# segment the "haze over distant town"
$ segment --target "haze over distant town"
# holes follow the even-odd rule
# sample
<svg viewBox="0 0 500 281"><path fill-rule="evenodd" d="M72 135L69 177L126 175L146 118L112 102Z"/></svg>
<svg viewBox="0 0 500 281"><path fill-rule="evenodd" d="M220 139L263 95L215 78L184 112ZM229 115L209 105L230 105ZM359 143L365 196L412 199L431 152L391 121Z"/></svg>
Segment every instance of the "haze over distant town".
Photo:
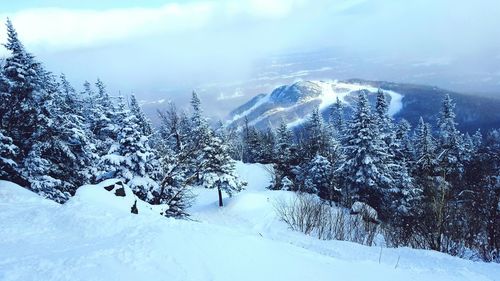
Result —
<svg viewBox="0 0 500 281"><path fill-rule="evenodd" d="M107 85L111 93L134 94L144 103L167 99L185 103L194 88L206 102L206 112L223 118L235 106L262 92L268 92L277 86L300 79L339 79L358 78L434 85L459 92L496 96L500 91L500 30L495 22L498 18L499 2L492 0L471 1L433 0L411 1L386 0L364 1L319 0L315 1L254 0L234 1L197 0L191 1L116 1L70 1L52 0L40 4L36 1L9 1L2 4L1 18L10 17L28 48L54 73L64 72L73 84L80 88L84 81L100 77ZM1 32L0 41L5 41L5 33Z"/></svg>

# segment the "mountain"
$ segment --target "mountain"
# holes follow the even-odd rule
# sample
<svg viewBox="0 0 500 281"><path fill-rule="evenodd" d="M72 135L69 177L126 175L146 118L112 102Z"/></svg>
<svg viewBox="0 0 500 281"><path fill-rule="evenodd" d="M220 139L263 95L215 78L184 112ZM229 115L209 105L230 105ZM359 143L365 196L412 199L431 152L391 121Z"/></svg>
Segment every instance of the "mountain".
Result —
<svg viewBox="0 0 500 281"><path fill-rule="evenodd" d="M354 108L357 95L361 92L367 93L369 100L374 104L377 91L381 89L386 93L386 97L390 103L389 114L397 120L404 118L409 121L412 125L416 125L421 115L428 122L435 125L441 106L441 101L445 94L449 94L456 103L456 114L460 129L464 131L473 132L478 129L485 131L500 127L500 99L489 97L462 94L441 89L436 87L419 85L395 83L382 81L369 81L356 79L341 81L302 81L279 87L267 94L261 94L256 96L230 113L228 120L229 126L238 126L242 125L246 116L250 124L262 129L268 127L276 127L281 120L285 120L290 127L296 127L304 121L314 108L318 107L325 119L330 112L332 104L339 98L345 106L345 114L349 115Z"/></svg>

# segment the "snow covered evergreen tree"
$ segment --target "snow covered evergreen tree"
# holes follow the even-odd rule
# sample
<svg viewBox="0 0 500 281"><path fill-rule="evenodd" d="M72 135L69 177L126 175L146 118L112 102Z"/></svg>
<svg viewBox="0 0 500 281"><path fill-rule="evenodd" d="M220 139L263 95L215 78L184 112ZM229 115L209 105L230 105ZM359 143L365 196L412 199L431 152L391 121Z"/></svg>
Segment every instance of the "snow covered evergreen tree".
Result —
<svg viewBox="0 0 500 281"><path fill-rule="evenodd" d="M340 169L342 174L344 186L344 199L348 205L358 200L368 204L384 215L381 211L385 211L389 204L385 199L389 198L388 194L395 184L391 168L388 164L388 149L387 145L380 137L377 118L371 113L369 104L365 94L360 94L358 100L356 111L350 123L349 131L346 137L345 155L346 159Z"/></svg>
<svg viewBox="0 0 500 281"><path fill-rule="evenodd" d="M274 160L274 153L275 139L276 137L273 131L269 128L265 131L260 133L259 139L260 141L258 146L259 148L259 152L257 156L257 161L258 163L267 164L272 163Z"/></svg>
<svg viewBox="0 0 500 281"><path fill-rule="evenodd" d="M117 141L117 135L121 126L120 123L125 117L125 105L122 100L121 103L113 103L109 95L103 82L99 78L95 84L98 92L95 92L85 85L85 91L89 93L92 96L87 97L92 100L90 104L92 106L90 109L90 130L96 140L96 148L99 155L106 155L110 149Z"/></svg>
<svg viewBox="0 0 500 281"><path fill-rule="evenodd" d="M419 125L416 129L415 140L415 160L416 158L415 166L416 174L420 177L427 177L431 176L436 173L436 145L434 139L432 135L432 129L430 124L424 122L422 116L419 121Z"/></svg>
<svg viewBox="0 0 500 281"><path fill-rule="evenodd" d="M15 180L14 178L16 173L15 170L17 164L15 161L18 152L18 148L13 144L13 139L7 136L0 129L0 179L7 180Z"/></svg>
<svg viewBox="0 0 500 281"><path fill-rule="evenodd" d="M191 171L188 176L188 183L194 185L201 184L202 174L205 172L202 163L205 157L205 148L210 144L211 138L211 130L206 119L203 115L203 112L201 106L201 102L196 92L193 91L191 100L192 112L189 121L189 131L187 135L187 141L186 145L188 146L187 151L189 151L189 164Z"/></svg>
<svg viewBox="0 0 500 281"><path fill-rule="evenodd" d="M341 100L337 96L335 104L332 106L329 121L332 126L335 133L336 138L341 141L342 141L345 130L344 110L344 106Z"/></svg>
<svg viewBox="0 0 500 281"><path fill-rule="evenodd" d="M454 108L455 106L450 96L446 94L443 100L442 106L438 120L439 132L439 152L437 157L440 164L441 173L445 175L453 174L459 177L463 169L463 162L464 152L463 139L461 134L456 127Z"/></svg>
<svg viewBox="0 0 500 281"><path fill-rule="evenodd" d="M304 131L305 135L304 144L304 156L308 159L312 159L316 154L326 155L326 151L328 150L327 137L323 120L318 108L315 108L309 118L305 126Z"/></svg>
<svg viewBox="0 0 500 281"><path fill-rule="evenodd" d="M117 142L112 145L107 153L100 158L99 165L100 169L97 179L102 180L112 178L121 178L128 184L136 195L141 199L148 202L155 202L155 193L158 193L159 186L157 181L159 180L160 164L156 158L156 151L149 146L148 136L143 134L137 119L130 111L126 109L123 101L121 99L113 116L122 120L119 124L113 124L114 128L118 126L117 136Z"/></svg>
<svg viewBox="0 0 500 281"><path fill-rule="evenodd" d="M63 178L75 188L91 181L92 168L97 157L95 153L90 133L87 129L85 123L82 106L83 102L78 98L74 89L62 74L60 78L59 93L55 98L54 120L57 125L55 134L58 138L52 139L52 146L58 151L57 158L52 161L55 163L65 163L59 166L60 177Z"/></svg>
<svg viewBox="0 0 500 281"><path fill-rule="evenodd" d="M272 188L275 189L283 189L290 190L292 185L288 183L295 176L292 172L293 167L295 163L294 158L295 158L294 153L293 134L287 127L286 123L282 120L276 133L276 142L274 150L276 156L274 168L275 176L274 182ZM287 182L282 182L286 179Z"/></svg>
<svg viewBox="0 0 500 281"><path fill-rule="evenodd" d="M395 155L394 156L396 161L400 161L404 159L408 164L408 165L412 166L414 155L414 150L410 136L411 127L408 121L403 119L399 121L396 127L394 138L393 150Z"/></svg>
<svg viewBox="0 0 500 281"><path fill-rule="evenodd" d="M228 151L227 145L223 143L221 139L211 134L209 144L204 149L204 156L202 161L203 171L201 175L201 182L203 187L208 188L216 188L218 192L219 206L223 207L222 192L224 192L230 196L236 192L241 191L246 183L241 181L235 173L235 163L231 158Z"/></svg>
<svg viewBox="0 0 500 281"><path fill-rule="evenodd" d="M386 143L391 148L394 136L394 127L392 119L388 114L389 106L387 102L385 94L380 88L377 93L377 97L375 107L375 113L377 120L377 124L381 137Z"/></svg>
<svg viewBox="0 0 500 281"><path fill-rule="evenodd" d="M64 202L75 188L68 180L61 170L63 164L59 159L61 155L67 155L72 153L71 149L65 142L57 120L59 107L57 102L59 95L57 85L53 76L43 68L30 53L26 52L11 22L7 19L7 42L5 46L11 54L5 61L1 71L2 72L0 84L2 104L8 104L8 107L2 107L1 129L8 133L12 139L15 146L19 148L16 171L21 177L19 183L23 184L27 183L32 190L42 195L59 202Z"/></svg>
<svg viewBox="0 0 500 281"><path fill-rule="evenodd" d="M243 162L248 163L255 163L259 161L259 157L261 153L260 148L261 141L258 130L249 124L247 119L245 116L245 121L242 133L243 151Z"/></svg>
<svg viewBox="0 0 500 281"><path fill-rule="evenodd" d="M160 155L160 159L162 170L160 188L155 196L155 204L168 204L169 206L166 215L176 217L183 217L187 215L186 210L190 205L191 199L190 191L188 189L188 179L193 169L189 166L196 152L191 150L191 146L187 145L189 141L188 137L189 131L189 119L184 113L178 113L177 109L172 102L166 111L159 111L161 125L158 132L159 138L157 145L157 149Z"/></svg>
<svg viewBox="0 0 500 281"><path fill-rule="evenodd" d="M307 164L302 167L301 172L299 176L302 186L299 191L316 194L323 199L330 201L339 201L339 189L336 188L333 176L333 167L326 157L320 155L316 155L313 159L310 160Z"/></svg>
<svg viewBox="0 0 500 281"><path fill-rule="evenodd" d="M132 114L136 116L138 124L140 128L142 133L147 136L151 135L153 132L152 126L150 120L146 117L137 100L135 96L135 95L132 94L130 98L130 102L129 107Z"/></svg>

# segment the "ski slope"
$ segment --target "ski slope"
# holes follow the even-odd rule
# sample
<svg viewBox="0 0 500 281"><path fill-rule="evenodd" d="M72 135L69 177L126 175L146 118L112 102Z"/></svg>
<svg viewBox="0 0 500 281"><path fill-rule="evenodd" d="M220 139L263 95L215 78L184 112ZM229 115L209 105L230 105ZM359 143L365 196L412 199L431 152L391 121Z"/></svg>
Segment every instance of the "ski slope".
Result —
<svg viewBox="0 0 500 281"><path fill-rule="evenodd" d="M436 252L404 248L398 249L383 249L376 247L368 247L343 241L322 241L289 230L275 217L273 204L278 200L292 197L290 192L265 190L270 177L265 166L257 164L250 165L238 163L237 169L241 177L248 182L247 189L231 198L224 197L225 208L217 207L217 194L215 190L194 189L198 196L190 211L192 215L191 220L180 220L165 218L152 212L141 212L137 215L132 214L118 201L108 204L102 197L101 187L88 186L62 206L44 199L12 183L0 181L0 280L167 280L171 281L180 280L260 280L426 280L500 280L500 265L468 261Z"/></svg>

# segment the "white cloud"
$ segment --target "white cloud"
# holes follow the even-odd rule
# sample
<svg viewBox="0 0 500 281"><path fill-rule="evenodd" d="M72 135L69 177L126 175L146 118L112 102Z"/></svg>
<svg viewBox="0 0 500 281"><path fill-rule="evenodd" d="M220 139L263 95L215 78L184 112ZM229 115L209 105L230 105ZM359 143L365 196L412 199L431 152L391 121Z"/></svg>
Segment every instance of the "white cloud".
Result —
<svg viewBox="0 0 500 281"><path fill-rule="evenodd" d="M170 3L157 8L129 8L105 10L78 10L55 8L48 8L23 10L13 14L0 14L1 18L10 17L24 43L28 46L52 50L94 46L105 43L137 36L161 35L199 30L218 23L247 17L252 19L267 20L280 18L289 14L294 7L305 2L301 0L290 1L280 0L261 0L227 1L206 0L189 3ZM5 42L5 32L0 32L0 41Z"/></svg>

